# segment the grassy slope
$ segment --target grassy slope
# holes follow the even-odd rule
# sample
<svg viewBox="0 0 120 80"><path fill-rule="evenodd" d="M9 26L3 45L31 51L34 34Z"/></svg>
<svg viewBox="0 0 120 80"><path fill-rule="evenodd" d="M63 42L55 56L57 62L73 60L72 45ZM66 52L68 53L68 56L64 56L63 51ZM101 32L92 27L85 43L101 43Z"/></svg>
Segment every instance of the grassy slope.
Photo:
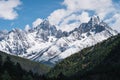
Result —
<svg viewBox="0 0 120 80"><path fill-rule="evenodd" d="M81 51L73 55L72 55L56 65L48 74L49 77L55 77L57 76L62 72L65 76L70 77L71 77L71 80L73 76L75 78L76 76L76 80L79 79L78 76L83 76L87 77L92 74L94 75L97 74L96 73L100 75L100 73L105 73L109 72L108 73L113 71L118 70L118 73L120 72L118 69L119 69L120 65L120 35L118 35L113 37L112 37L107 40L103 41L102 43L98 43L97 45L84 49ZM103 80L105 79L100 79ZM94 72L95 74L93 74ZM88 80L90 80L89 78ZM88 76L85 76L86 75Z"/></svg>
<svg viewBox="0 0 120 80"><path fill-rule="evenodd" d="M26 59L19 57L11 55L5 53L0 51L0 54L2 57L4 61L7 56L8 56L12 59L10 60L16 63L18 63L16 62L20 63L21 67L26 70L29 71L31 70L32 71L36 73L43 74L47 73L50 69L51 68L43 64L36 62Z"/></svg>

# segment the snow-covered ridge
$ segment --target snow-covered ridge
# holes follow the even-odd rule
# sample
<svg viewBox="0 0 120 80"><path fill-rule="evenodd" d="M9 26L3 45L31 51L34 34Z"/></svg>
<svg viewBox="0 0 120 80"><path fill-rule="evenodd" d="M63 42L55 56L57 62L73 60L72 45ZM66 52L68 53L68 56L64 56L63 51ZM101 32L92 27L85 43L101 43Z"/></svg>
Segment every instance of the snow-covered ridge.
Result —
<svg viewBox="0 0 120 80"><path fill-rule="evenodd" d="M77 28L69 32L61 31L63 30L58 30L57 31L56 26L50 24L48 20L44 20L41 24L34 28L29 30L27 32L20 29L13 29L12 31L8 32L0 32L0 50L8 53L14 55L37 61L49 64L54 64L59 61L77 52L86 47L87 47L91 46L108 38L111 36L116 35L117 33L117 32L111 29L105 22L101 21L100 20L98 16L96 17L92 17L88 23L83 23Z"/></svg>

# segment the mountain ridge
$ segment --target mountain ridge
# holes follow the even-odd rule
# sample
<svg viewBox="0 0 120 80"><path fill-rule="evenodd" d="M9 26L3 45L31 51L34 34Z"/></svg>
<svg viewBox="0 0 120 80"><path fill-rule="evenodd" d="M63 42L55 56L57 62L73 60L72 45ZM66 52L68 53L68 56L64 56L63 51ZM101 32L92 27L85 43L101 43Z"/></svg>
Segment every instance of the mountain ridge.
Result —
<svg viewBox="0 0 120 80"><path fill-rule="evenodd" d="M34 61L28 60L30 59L25 59L20 57L8 54L4 52L0 51L0 55L1 57L3 62L2 62L3 64L6 60L5 59L9 57L11 61L15 63L15 64L19 63L22 69L26 70L27 72L32 71L33 73L37 73L37 74L41 75L45 74L49 71L50 67L41 63L39 63Z"/></svg>
<svg viewBox="0 0 120 80"><path fill-rule="evenodd" d="M22 57L40 62L51 64L55 64L61 60L83 49L84 48L91 46L108 38L112 36L117 34L117 32L111 29L105 22L101 21L100 20L98 16L93 16L88 23L83 23L77 28L69 32L58 30L55 26L50 24L49 21L45 20L39 25L36 27L32 29L31 29L27 32L24 31L20 29L15 29L5 34L5 37L1 37L0 43L0 47L1 51L3 51L13 55L16 55Z"/></svg>
<svg viewBox="0 0 120 80"><path fill-rule="evenodd" d="M49 76L49 78L53 78L51 80L55 78L55 80L59 80L59 77L62 80L114 80L112 79L118 80L120 79L119 74L120 76L120 68L119 70L120 64L120 49L119 51L120 45L120 34L111 37L106 40L95 45L84 49L68 57L57 64L56 64L54 68L51 69L47 76Z"/></svg>

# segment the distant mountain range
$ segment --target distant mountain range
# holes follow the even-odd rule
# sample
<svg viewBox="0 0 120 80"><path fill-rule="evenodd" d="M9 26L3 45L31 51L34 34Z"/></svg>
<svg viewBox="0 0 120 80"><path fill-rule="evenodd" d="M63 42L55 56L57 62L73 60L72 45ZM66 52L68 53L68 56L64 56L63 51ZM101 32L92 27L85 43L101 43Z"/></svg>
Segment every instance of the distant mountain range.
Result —
<svg viewBox="0 0 120 80"><path fill-rule="evenodd" d="M102 41L107 39L112 36L117 35L118 33L110 28L106 23L100 20L98 16L93 16L89 21L88 23L81 23L80 26L69 32L60 30L57 29L56 26L50 24L48 20L44 20L41 24L34 28L30 29L27 31L26 31L19 29L14 29L8 32L4 31L0 31L0 49L1 51L9 53L9 54L18 56L32 60L44 63L50 65L55 64L60 61L69 56L83 49L84 48L94 45Z"/></svg>

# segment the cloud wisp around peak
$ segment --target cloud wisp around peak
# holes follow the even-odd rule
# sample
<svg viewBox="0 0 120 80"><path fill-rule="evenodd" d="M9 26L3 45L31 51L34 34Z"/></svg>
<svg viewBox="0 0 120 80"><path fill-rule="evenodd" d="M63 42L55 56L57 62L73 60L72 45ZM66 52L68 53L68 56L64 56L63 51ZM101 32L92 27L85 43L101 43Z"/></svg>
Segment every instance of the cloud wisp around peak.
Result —
<svg viewBox="0 0 120 80"><path fill-rule="evenodd" d="M60 28L67 30L69 29L70 30L75 27L79 25L81 24L79 23L86 22L90 19L91 14L92 16L95 15L99 16L102 20L107 21L108 21L109 25L110 24L109 20L115 19L115 22L110 25L111 26L115 28L113 25L115 25L117 29L119 27L118 22L119 24L119 19L112 18L117 14L118 14L118 18L120 18L120 13L118 13L118 7L115 7L115 5L113 1L114 0L63 0L65 1L61 4L66 7L64 8L58 9L53 12L53 14L52 12L48 18L50 22L50 23L60 26ZM74 21L74 23L69 23L72 21ZM91 13L92 12L94 13Z"/></svg>

